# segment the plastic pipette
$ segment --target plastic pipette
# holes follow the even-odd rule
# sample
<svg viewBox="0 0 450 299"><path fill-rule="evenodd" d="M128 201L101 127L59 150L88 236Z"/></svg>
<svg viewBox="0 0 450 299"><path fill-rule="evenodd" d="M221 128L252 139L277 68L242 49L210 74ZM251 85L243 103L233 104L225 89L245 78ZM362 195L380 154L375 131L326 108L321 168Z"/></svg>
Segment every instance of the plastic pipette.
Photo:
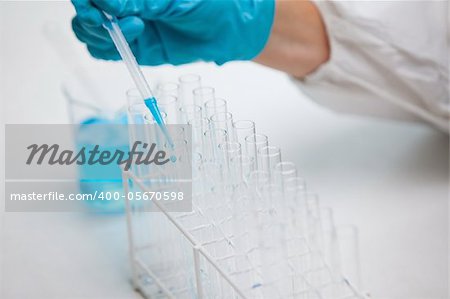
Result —
<svg viewBox="0 0 450 299"><path fill-rule="evenodd" d="M150 111L153 117L165 136L169 145L173 148L173 142L168 131L160 112L155 98L137 62L135 57L130 48L128 43L125 38L115 16L112 16L105 12L103 12L105 18L104 27L108 32L122 59L126 65L131 76L136 85L136 86L144 100L145 104Z"/></svg>

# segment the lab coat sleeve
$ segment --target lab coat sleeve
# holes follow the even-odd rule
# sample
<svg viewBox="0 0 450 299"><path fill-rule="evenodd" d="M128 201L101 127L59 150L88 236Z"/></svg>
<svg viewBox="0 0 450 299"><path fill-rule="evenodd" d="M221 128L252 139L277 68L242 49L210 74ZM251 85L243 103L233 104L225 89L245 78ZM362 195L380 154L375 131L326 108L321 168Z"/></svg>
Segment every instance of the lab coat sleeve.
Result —
<svg viewBox="0 0 450 299"><path fill-rule="evenodd" d="M424 121L432 124L442 130L448 132L449 128L448 50L448 1L418 1L414 2L392 1L314 1L322 15L329 37L331 52L329 61L302 80L295 80L304 92L317 102L339 112L364 115L408 121Z"/></svg>

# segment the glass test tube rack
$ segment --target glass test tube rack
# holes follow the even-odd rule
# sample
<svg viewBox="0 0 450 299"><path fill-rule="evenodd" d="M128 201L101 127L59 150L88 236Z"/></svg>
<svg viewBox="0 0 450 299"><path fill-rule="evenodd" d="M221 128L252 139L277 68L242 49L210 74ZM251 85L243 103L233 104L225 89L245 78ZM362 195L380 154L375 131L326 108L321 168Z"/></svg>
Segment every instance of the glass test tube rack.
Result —
<svg viewBox="0 0 450 299"><path fill-rule="evenodd" d="M192 126L192 143L183 154L192 155L192 212L169 212L166 206L157 201L138 202L126 201L128 233L133 285L145 298L226 298L252 298L349 299L365 298L357 289L360 285L357 237L356 229L350 226L345 229L338 229L334 224L332 210L320 206L318 197L307 189L304 180L298 176L295 164L282 160L280 149L269 144L267 136L257 133L253 121L236 121L228 110L226 101L216 97L214 88L202 86L200 76L186 75L179 78L179 83L165 83L158 86L157 95L160 107L168 124L188 124ZM155 191L155 186L149 188L141 171L123 171L124 193L130 192L131 185L139 191ZM140 102L133 99L137 96L129 93L129 122L135 124L150 122ZM174 142L184 144L183 134L179 134Z"/></svg>

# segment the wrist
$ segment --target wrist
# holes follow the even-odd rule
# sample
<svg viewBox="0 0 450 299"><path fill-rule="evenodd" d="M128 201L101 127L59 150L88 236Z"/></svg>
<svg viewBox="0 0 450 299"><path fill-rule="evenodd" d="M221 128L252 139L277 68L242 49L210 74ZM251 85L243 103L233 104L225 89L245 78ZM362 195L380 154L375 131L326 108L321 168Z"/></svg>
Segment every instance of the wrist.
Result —
<svg viewBox="0 0 450 299"><path fill-rule="evenodd" d="M310 1L299 0L295 1L288 1L278 0L276 3L275 16L271 34L266 45L262 51L254 60L254 61L285 72L296 77L304 77L315 70L329 59L330 52L327 34L320 12L316 6Z"/></svg>

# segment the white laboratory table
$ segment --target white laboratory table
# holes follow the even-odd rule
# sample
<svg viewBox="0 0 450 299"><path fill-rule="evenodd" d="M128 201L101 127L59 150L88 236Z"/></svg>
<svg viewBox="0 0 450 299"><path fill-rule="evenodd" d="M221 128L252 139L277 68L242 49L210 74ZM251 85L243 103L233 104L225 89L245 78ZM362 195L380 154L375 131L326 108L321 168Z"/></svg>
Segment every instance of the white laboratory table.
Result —
<svg viewBox="0 0 450 299"><path fill-rule="evenodd" d="M269 136L270 144L281 146L283 159L295 162L311 188L319 193L322 204L334 208L336 221L340 224L352 223L359 226L364 289L370 291L374 299L448 299L448 221L449 141L448 137L425 126L339 115L318 106L301 94L284 75L250 63L232 63L220 68L210 65L200 64L178 68L167 67L147 69L146 73L152 78L170 79L181 73L194 72L201 74L206 84L215 86L218 94L227 99L235 118L255 120L258 131ZM1 299L85 299L116 299L140 298L130 288L124 216L100 216L71 213L3 213L1 221ZM123 78L123 66L93 61L70 34L69 21L73 13L69 3L57 2L0 2L0 55L1 112L6 123L67 123L66 104L58 89L62 78L67 73L67 69L42 34L42 26L49 21L58 21L62 32L69 35L67 46L81 58L79 62L92 68L92 75L97 78L97 73L118 74L118 78ZM130 84L124 78L120 84Z"/></svg>

